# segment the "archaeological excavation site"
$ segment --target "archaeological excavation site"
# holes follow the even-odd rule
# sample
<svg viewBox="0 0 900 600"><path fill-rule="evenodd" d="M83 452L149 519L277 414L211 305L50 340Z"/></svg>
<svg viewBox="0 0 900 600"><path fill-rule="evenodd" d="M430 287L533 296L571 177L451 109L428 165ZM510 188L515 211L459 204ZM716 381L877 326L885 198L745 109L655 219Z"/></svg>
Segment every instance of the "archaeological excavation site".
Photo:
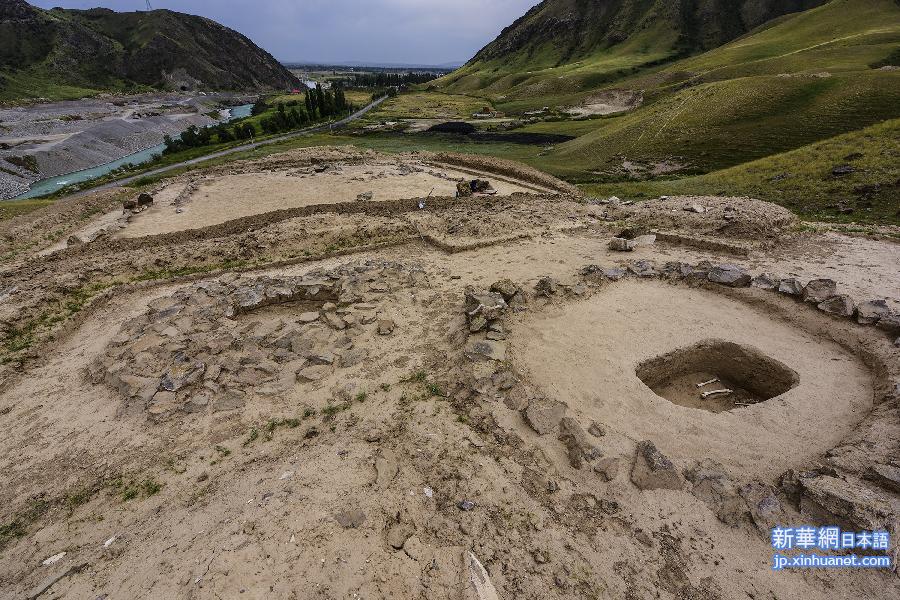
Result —
<svg viewBox="0 0 900 600"><path fill-rule="evenodd" d="M844 599L900 597L900 579L892 569L773 569L773 529L806 526L890 533L890 547L858 551L897 558L900 535L900 247L895 236L840 233L802 223L786 208L747 197L664 196L638 202L587 196L568 183L513 161L454 153L388 154L327 145L233 161L126 188L83 194L1 222L3 260L0 278L0 597L13 599L526 599Z"/></svg>

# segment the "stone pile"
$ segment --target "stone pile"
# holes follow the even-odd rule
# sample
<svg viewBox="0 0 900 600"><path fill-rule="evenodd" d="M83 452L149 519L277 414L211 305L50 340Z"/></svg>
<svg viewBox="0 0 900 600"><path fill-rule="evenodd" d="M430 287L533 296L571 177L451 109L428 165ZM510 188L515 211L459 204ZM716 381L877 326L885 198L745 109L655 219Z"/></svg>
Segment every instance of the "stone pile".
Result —
<svg viewBox="0 0 900 600"><path fill-rule="evenodd" d="M90 366L89 375L96 385L104 382L122 394L126 408L143 410L156 420L178 413L212 412L242 408L250 394L269 395L290 391L297 383L319 381L339 369L353 367L369 357L364 342L374 335L392 335L396 325L389 315L389 293L423 284L426 275L419 267L381 261L370 261L297 277L269 277L241 278L231 275L180 289L170 296L152 300L146 313L125 323L100 357Z"/></svg>
<svg viewBox="0 0 900 600"><path fill-rule="evenodd" d="M668 262L661 266L651 260L638 260L627 263L627 269L602 267L597 265L588 265L579 272L583 277L595 280L617 281L627 276L642 278L653 278L660 277L671 280L684 280L698 282L708 282L729 287L753 287L794 297L804 302L814 305L818 310L836 317L855 319L860 325L875 326L893 336L900 336L900 314L892 311L884 299L873 299L859 304L848 295L838 293L838 283L829 279L816 279L804 284L794 278L782 278L769 273L754 275L742 267L731 264L714 265L705 261L694 265L678 262Z"/></svg>

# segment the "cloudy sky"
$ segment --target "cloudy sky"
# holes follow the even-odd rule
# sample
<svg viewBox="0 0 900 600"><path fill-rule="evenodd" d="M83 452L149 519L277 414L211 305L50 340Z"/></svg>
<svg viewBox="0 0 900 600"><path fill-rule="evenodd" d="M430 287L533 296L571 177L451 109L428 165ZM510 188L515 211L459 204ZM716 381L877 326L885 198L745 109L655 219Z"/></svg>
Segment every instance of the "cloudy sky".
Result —
<svg viewBox="0 0 900 600"><path fill-rule="evenodd" d="M299 61L437 64L465 61L539 0L150 0L153 8L165 8L209 17L246 35L282 61ZM32 4L42 7L88 8L102 6L120 11L144 10L146 0L29 0Z"/></svg>

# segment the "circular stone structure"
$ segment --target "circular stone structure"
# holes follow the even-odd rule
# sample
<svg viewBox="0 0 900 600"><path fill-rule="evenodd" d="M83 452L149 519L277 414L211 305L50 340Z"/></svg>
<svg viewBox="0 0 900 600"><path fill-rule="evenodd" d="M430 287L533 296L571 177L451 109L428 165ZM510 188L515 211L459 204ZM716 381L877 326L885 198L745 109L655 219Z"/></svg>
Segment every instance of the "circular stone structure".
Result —
<svg viewBox="0 0 900 600"><path fill-rule="evenodd" d="M702 290L668 285L658 281L624 281L609 286L587 299L529 315L512 329L511 352L514 364L542 394L568 404L569 410L588 420L596 420L630 440L652 439L672 459L691 460L710 458L752 477L772 477L799 465L837 445L873 407L873 376L860 360L842 348L739 301ZM678 401L686 384L694 385L712 379L721 379L745 395L718 410L702 410L699 399L693 404ZM720 390L720 381L709 387Z"/></svg>

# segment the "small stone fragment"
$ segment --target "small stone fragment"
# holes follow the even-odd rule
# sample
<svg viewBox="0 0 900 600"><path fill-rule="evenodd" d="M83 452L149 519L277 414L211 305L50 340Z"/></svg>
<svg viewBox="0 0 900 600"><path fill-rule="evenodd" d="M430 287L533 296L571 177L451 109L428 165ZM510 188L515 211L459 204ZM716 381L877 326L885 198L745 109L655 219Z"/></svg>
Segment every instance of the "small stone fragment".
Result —
<svg viewBox="0 0 900 600"><path fill-rule="evenodd" d="M631 474L631 481L642 490L653 490L662 489L679 490L683 489L684 483L682 477L675 468L673 464L665 455L661 453L651 441L642 441L637 446L634 463Z"/></svg>

